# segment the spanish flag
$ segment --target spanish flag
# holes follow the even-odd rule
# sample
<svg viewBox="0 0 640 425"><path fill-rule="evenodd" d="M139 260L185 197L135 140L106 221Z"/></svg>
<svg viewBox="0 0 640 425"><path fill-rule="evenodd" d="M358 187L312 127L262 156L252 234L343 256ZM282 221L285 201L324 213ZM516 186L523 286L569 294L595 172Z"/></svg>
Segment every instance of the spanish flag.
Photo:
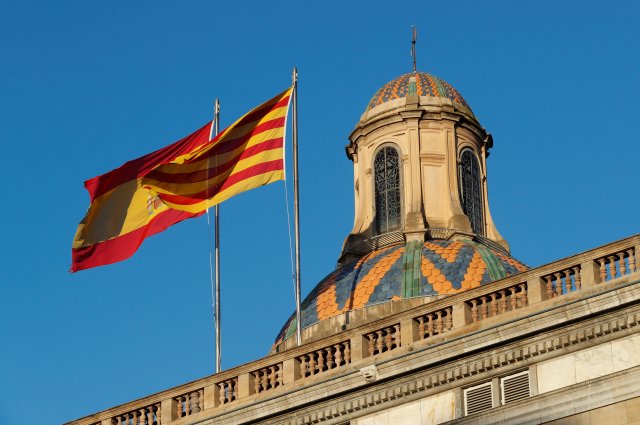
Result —
<svg viewBox="0 0 640 425"><path fill-rule="evenodd" d="M91 202L88 212L79 225L72 246L72 272L122 261L133 255L146 237L154 235L183 220L201 215L208 208L244 191L284 179L284 136L291 88L251 111L210 141L212 121L192 134L164 148L129 162L114 170L85 182Z"/></svg>

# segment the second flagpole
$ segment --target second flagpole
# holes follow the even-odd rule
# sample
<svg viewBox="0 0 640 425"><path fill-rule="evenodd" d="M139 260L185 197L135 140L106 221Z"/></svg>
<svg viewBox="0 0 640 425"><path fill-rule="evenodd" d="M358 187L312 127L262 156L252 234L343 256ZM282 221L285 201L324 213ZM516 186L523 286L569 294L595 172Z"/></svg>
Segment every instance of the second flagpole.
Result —
<svg viewBox="0 0 640 425"><path fill-rule="evenodd" d="M299 211L299 186L298 163L298 127L297 104L298 78L297 68L294 66L292 77L293 81L292 104L292 132L293 146L292 150L293 158L294 200L294 218L295 240L295 291L297 332L296 336L297 346L301 345L302 341L301 332L301 290L300 267L300 246Z"/></svg>
<svg viewBox="0 0 640 425"><path fill-rule="evenodd" d="M214 218L215 234L214 238L215 278L215 308L214 312L215 320L216 348L216 365L215 372L218 373L221 371L221 328L220 324L221 320L220 313L220 234L220 215L219 206L217 203L214 207ZM214 108L214 128L215 136L219 135L219 126L220 104L218 99L216 98Z"/></svg>

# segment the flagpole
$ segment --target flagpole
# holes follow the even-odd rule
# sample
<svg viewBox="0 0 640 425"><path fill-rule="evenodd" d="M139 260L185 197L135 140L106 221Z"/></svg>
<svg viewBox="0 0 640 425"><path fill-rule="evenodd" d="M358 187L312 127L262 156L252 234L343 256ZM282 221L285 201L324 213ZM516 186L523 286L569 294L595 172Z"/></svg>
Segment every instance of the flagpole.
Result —
<svg viewBox="0 0 640 425"><path fill-rule="evenodd" d="M221 329L220 325L221 321L220 306L220 219L219 205L217 203L214 207L214 216L215 234L214 238L215 278L215 312L214 310L215 320L216 350L216 365L215 372L218 373L221 371ZM215 136L219 135L219 126L220 104L218 99L216 97L214 108L214 127Z"/></svg>
<svg viewBox="0 0 640 425"><path fill-rule="evenodd" d="M298 127L297 104L298 78L297 68L294 66L292 77L293 81L292 104L292 132L293 146L292 150L293 154L293 168L294 190L294 218L295 240L295 289L296 311L296 317L297 331L296 335L297 345L301 345L302 340L301 333L301 290L300 267L300 243L299 220L299 187L298 164Z"/></svg>

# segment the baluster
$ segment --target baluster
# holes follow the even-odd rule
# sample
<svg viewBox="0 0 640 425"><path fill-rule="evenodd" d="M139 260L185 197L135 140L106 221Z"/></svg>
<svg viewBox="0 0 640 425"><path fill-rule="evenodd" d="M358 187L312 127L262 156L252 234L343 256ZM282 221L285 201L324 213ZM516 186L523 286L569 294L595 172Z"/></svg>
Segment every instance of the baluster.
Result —
<svg viewBox="0 0 640 425"><path fill-rule="evenodd" d="M395 330L394 333L394 343L396 348L401 346L401 337L400 326L401 325L397 324L393 326Z"/></svg>
<svg viewBox="0 0 640 425"><path fill-rule="evenodd" d="M385 328L385 345L386 351L388 351L392 349L393 342L392 329L390 328Z"/></svg>
<svg viewBox="0 0 640 425"><path fill-rule="evenodd" d="M599 267L601 282L607 281L606 280L606 274L605 259L603 258L597 260L599 263L600 267Z"/></svg>
<svg viewBox="0 0 640 425"><path fill-rule="evenodd" d="M200 412L201 411L200 407L200 403L199 392L195 391L190 394L190 412L191 414Z"/></svg>
<svg viewBox="0 0 640 425"><path fill-rule="evenodd" d="M615 278L617 274L615 261L615 256L609 256L608 259L609 259L609 263L610 273L611 279L615 279Z"/></svg>
<svg viewBox="0 0 640 425"><path fill-rule="evenodd" d="M349 342L345 342L344 344L343 342L344 348L344 358L345 364L351 363L350 362L351 359L350 354L350 344Z"/></svg>
<svg viewBox="0 0 640 425"><path fill-rule="evenodd" d="M378 330L376 333L376 345L377 353L379 354L383 352L383 346L384 342L383 339L382 330Z"/></svg>
<svg viewBox="0 0 640 425"><path fill-rule="evenodd" d="M418 331L420 339L425 339L425 333L424 335L425 329L424 316L421 316L417 318L417 320L419 325L418 327Z"/></svg>
<svg viewBox="0 0 640 425"><path fill-rule="evenodd" d="M145 425L146 421L145 419L146 413L145 409L140 409L138 412L138 425Z"/></svg>
<svg viewBox="0 0 640 425"><path fill-rule="evenodd" d="M471 299L472 306L471 311L472 319L472 323L476 323L478 320L478 314L477 303L477 299L473 299L472 301Z"/></svg>
<svg viewBox="0 0 640 425"><path fill-rule="evenodd" d="M446 317L445 315L446 320L445 325L445 329L446 331L450 331L452 328L452 310L451 308L447 308L445 309Z"/></svg>
<svg viewBox="0 0 640 425"><path fill-rule="evenodd" d="M330 369L334 368L334 362L333 358L332 347L327 347L326 349L325 347L326 355L326 359L327 368Z"/></svg>
<svg viewBox="0 0 640 425"><path fill-rule="evenodd" d="M177 397L176 396L177 404L177 416L178 418L183 417L183 397L181 396Z"/></svg>
<svg viewBox="0 0 640 425"><path fill-rule="evenodd" d="M261 387L260 385L261 381L260 376L261 370L252 373L252 374L254 378L254 393L258 393L261 392ZM305 374L303 373L302 373L303 375Z"/></svg>
<svg viewBox="0 0 640 425"><path fill-rule="evenodd" d="M498 304L496 300L497 300L497 293L493 293L489 295L491 296L490 306L490 313L492 317L496 316L498 313Z"/></svg>
<svg viewBox="0 0 640 425"><path fill-rule="evenodd" d="M340 344L336 344L335 346L334 344L335 352L335 361L336 367L342 366L341 365L342 359L341 346Z"/></svg>
<svg viewBox="0 0 640 425"><path fill-rule="evenodd" d="M552 279L551 275L547 275L544 279L546 280L546 289L547 299L549 299L553 298L553 292Z"/></svg>
<svg viewBox="0 0 640 425"><path fill-rule="evenodd" d="M368 344L368 348L369 356L373 356L375 351L374 344L374 333L369 333L371 334L367 334L367 338L369 339Z"/></svg>
<svg viewBox="0 0 640 425"><path fill-rule="evenodd" d="M572 292L574 290L572 287L571 275L572 269L567 269L563 271L565 280L565 285L566 293Z"/></svg>
<svg viewBox="0 0 640 425"><path fill-rule="evenodd" d="M325 367L325 362L324 353L324 349L323 351L322 349L317 351L318 359L317 365L318 373L323 371Z"/></svg>
<svg viewBox="0 0 640 425"><path fill-rule="evenodd" d="M232 380L231 378L231 396L229 401L232 401L236 399L237 395L237 378L233 378Z"/></svg>
<svg viewBox="0 0 640 425"><path fill-rule="evenodd" d="M219 388L219 400L220 404L225 404L226 402L226 384L223 382L218 384Z"/></svg>
<svg viewBox="0 0 640 425"><path fill-rule="evenodd" d="M155 416L156 422L155 420L155 425L161 425L162 421L161 414L161 405L159 404L155 406ZM201 396L202 398L202 395Z"/></svg>
<svg viewBox="0 0 640 425"><path fill-rule="evenodd" d="M509 301L510 311L517 309L517 287L514 286L507 289L509 293Z"/></svg>
<svg viewBox="0 0 640 425"><path fill-rule="evenodd" d="M269 385L268 368L264 368L262 369L261 370L261 385L262 391L269 389Z"/></svg>
<svg viewBox="0 0 640 425"><path fill-rule="evenodd" d="M271 366L270 368L269 383L271 387L271 388L275 388L277 385L277 379L276 370L276 366Z"/></svg>
<svg viewBox="0 0 640 425"><path fill-rule="evenodd" d="M308 356L304 355L300 357L301 374L302 378L305 378L307 376L308 370L308 364L307 357Z"/></svg>
<svg viewBox="0 0 640 425"><path fill-rule="evenodd" d="M505 291L504 289L499 291L500 295L499 308L500 314L506 313L507 309L506 290Z"/></svg>
<svg viewBox="0 0 640 425"><path fill-rule="evenodd" d="M526 306L528 302L527 295L527 287L525 283L521 283L520 286L521 292L520 290L521 298L521 306Z"/></svg>
<svg viewBox="0 0 640 425"><path fill-rule="evenodd" d="M437 311L436 314L436 325L435 334L439 335L440 334L442 333L443 325L442 315L442 311Z"/></svg>
<svg viewBox="0 0 640 425"><path fill-rule="evenodd" d="M579 266L575 266L574 268L573 266L573 272L574 278L575 290L577 290L581 289L581 279L580 268Z"/></svg>
<svg viewBox="0 0 640 425"><path fill-rule="evenodd" d="M636 271L635 256L634 249L630 249L626 251L628 256L629 268L629 272L632 273Z"/></svg>
<svg viewBox="0 0 640 425"><path fill-rule="evenodd" d="M619 258L619 265L620 275L623 276L626 272L625 257L625 253L623 252L617 254Z"/></svg>
<svg viewBox="0 0 640 425"><path fill-rule="evenodd" d="M315 375L316 373L316 362L315 355L314 353L310 353L309 358L309 369L310 375Z"/></svg>
<svg viewBox="0 0 640 425"><path fill-rule="evenodd" d="M562 279L561 274L560 272L556 272L555 274L554 272L555 280L555 288L554 293L556 297L561 295L563 294Z"/></svg>
<svg viewBox="0 0 640 425"><path fill-rule="evenodd" d="M481 299L480 310L482 319L486 319L488 315L487 309L488 311L487 300L488 300L486 296L481 296L480 299Z"/></svg>
<svg viewBox="0 0 640 425"><path fill-rule="evenodd" d="M427 313L427 333L429 337L433 336L434 334L434 327L433 314L429 313L428 315Z"/></svg>

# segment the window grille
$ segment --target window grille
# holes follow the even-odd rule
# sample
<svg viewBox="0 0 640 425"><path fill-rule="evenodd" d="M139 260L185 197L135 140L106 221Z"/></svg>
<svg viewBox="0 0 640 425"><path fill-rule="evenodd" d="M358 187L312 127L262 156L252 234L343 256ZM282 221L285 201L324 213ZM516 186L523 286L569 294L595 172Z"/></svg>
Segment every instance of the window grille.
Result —
<svg viewBox="0 0 640 425"><path fill-rule="evenodd" d="M398 151L394 148L388 146L381 149L376 155L374 162L375 198L375 229L377 234L382 234L401 229L401 202L400 179L400 168Z"/></svg>
<svg viewBox="0 0 640 425"><path fill-rule="evenodd" d="M479 412L487 410L493 407L493 403L492 382L487 382L476 386L464 389L464 399L465 415L470 415Z"/></svg>
<svg viewBox="0 0 640 425"><path fill-rule="evenodd" d="M479 235L484 235L482 196L480 169L478 161L473 151L469 149L465 149L462 153L460 163L459 170L461 185L461 190L462 204L464 212L470 220L473 232Z"/></svg>
<svg viewBox="0 0 640 425"><path fill-rule="evenodd" d="M530 395L529 374L528 370L516 374L501 378L500 380L501 390L501 403L503 404L529 397Z"/></svg>

